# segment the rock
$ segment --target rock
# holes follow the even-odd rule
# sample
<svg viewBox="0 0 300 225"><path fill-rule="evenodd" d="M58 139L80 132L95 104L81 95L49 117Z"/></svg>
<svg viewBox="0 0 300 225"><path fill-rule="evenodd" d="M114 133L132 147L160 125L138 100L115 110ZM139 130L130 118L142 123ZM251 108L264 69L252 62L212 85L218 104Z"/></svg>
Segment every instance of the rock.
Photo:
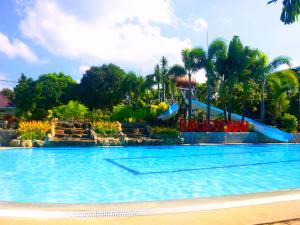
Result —
<svg viewBox="0 0 300 225"><path fill-rule="evenodd" d="M47 134L46 138L46 142L51 141L53 141L53 138L52 134Z"/></svg>
<svg viewBox="0 0 300 225"><path fill-rule="evenodd" d="M40 140L34 140L33 142L33 146L36 147L44 147L45 143L44 141Z"/></svg>
<svg viewBox="0 0 300 225"><path fill-rule="evenodd" d="M33 142L30 140L25 140L21 141L21 147L26 147L30 148L33 147Z"/></svg>
<svg viewBox="0 0 300 225"><path fill-rule="evenodd" d="M96 141L97 141L98 137L97 133L93 130L91 130L90 133L90 138L91 138Z"/></svg>
<svg viewBox="0 0 300 225"><path fill-rule="evenodd" d="M21 145L21 141L17 139L12 139L10 142L10 146L13 147L20 147Z"/></svg>
<svg viewBox="0 0 300 225"><path fill-rule="evenodd" d="M122 124L121 123L117 121L116 124L117 122L117 128L120 134L122 131Z"/></svg>

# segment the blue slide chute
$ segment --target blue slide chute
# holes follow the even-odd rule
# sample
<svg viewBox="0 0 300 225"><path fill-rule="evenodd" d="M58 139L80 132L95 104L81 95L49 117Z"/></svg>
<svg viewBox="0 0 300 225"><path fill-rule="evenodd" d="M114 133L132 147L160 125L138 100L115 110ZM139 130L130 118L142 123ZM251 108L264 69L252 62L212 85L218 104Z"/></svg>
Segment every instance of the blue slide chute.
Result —
<svg viewBox="0 0 300 225"><path fill-rule="evenodd" d="M169 107L167 111L166 111L157 118L159 119L166 120L171 118L175 116L177 113L179 109L179 108L178 104L174 102L175 103L172 103L170 107Z"/></svg>
<svg viewBox="0 0 300 225"><path fill-rule="evenodd" d="M275 128L272 127L256 121L252 119L246 117L243 119L253 125L253 129L257 132L262 134L270 138L283 142L290 142L293 138L292 134L283 131L279 129ZM192 106L196 108L198 108L204 111L207 111L207 105L203 103L199 102L195 100L192 100ZM211 114L213 115L217 115L224 114L224 110L215 107L211 107ZM231 115L232 119L237 120L242 120L242 116L232 113Z"/></svg>

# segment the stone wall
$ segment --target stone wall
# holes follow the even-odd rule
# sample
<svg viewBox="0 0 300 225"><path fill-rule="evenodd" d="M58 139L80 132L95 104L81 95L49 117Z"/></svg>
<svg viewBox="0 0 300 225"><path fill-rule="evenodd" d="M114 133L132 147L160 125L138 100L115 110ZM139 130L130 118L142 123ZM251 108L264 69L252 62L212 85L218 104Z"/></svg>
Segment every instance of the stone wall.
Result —
<svg viewBox="0 0 300 225"><path fill-rule="evenodd" d="M10 145L10 141L18 136L16 130L8 129L0 129L0 146L8 146Z"/></svg>
<svg viewBox="0 0 300 225"><path fill-rule="evenodd" d="M182 132L180 137L184 138L184 144L190 144L211 143L263 143L277 143L277 141L266 137L258 133L254 132L246 132L242 133L238 132Z"/></svg>
<svg viewBox="0 0 300 225"><path fill-rule="evenodd" d="M292 142L295 143L300 143L300 133L295 133L294 135L293 133L293 138Z"/></svg>

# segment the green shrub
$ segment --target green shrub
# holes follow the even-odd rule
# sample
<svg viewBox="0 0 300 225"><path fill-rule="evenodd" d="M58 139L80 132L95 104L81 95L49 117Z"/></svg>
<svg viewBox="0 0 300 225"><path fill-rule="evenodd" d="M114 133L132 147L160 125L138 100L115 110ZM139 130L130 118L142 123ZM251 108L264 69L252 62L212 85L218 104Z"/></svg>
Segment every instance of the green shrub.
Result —
<svg viewBox="0 0 300 225"><path fill-rule="evenodd" d="M88 112L88 108L84 105L80 103L77 101L69 101L68 104L57 107L53 109L53 111L54 115L60 119L67 120L82 120Z"/></svg>
<svg viewBox="0 0 300 225"><path fill-rule="evenodd" d="M288 132L295 132L297 129L298 123L297 118L293 115L286 113L285 113L281 121L283 129Z"/></svg>
<svg viewBox="0 0 300 225"><path fill-rule="evenodd" d="M47 133L49 133L51 129L51 125L50 122L38 121L24 121L20 122L17 132L21 135L21 139L24 140L31 140L35 139L42 140L46 137Z"/></svg>
<svg viewBox="0 0 300 225"><path fill-rule="evenodd" d="M139 107L136 109L132 106L121 104L113 107L112 119L116 121L125 122L139 122L145 120L147 113L147 109L143 107Z"/></svg>
<svg viewBox="0 0 300 225"><path fill-rule="evenodd" d="M177 128L163 127L152 127L151 130L154 134L162 135L173 136L178 136L179 134L178 130Z"/></svg>
<svg viewBox="0 0 300 225"><path fill-rule="evenodd" d="M119 133L119 124L117 122L99 121L97 122L93 122L92 125L93 128L96 133L102 135L115 135Z"/></svg>
<svg viewBox="0 0 300 225"><path fill-rule="evenodd" d="M98 110L94 110L87 113L86 118L87 118L91 121L109 121L111 120L111 116L109 112L103 111L99 109Z"/></svg>
<svg viewBox="0 0 300 225"><path fill-rule="evenodd" d="M160 102L159 104L151 104L149 107L148 111L148 115L147 119L152 120L157 118L157 117L168 109L168 104L164 102Z"/></svg>

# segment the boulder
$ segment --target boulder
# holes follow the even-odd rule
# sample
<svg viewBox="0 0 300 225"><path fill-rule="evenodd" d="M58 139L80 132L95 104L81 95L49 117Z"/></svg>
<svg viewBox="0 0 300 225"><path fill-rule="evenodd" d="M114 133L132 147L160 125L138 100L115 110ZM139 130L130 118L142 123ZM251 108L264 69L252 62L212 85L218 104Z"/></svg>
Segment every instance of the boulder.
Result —
<svg viewBox="0 0 300 225"><path fill-rule="evenodd" d="M33 142L33 146L36 147L44 147L45 143L44 141L40 140L34 140Z"/></svg>
<svg viewBox="0 0 300 225"><path fill-rule="evenodd" d="M47 143L49 141L53 141L53 137L52 134L48 133L50 134L47 134L46 139Z"/></svg>
<svg viewBox="0 0 300 225"><path fill-rule="evenodd" d="M21 145L21 141L17 139L12 139L10 142L10 146L13 147L20 147Z"/></svg>
<svg viewBox="0 0 300 225"><path fill-rule="evenodd" d="M93 130L91 130L90 133L90 138L96 141L97 141L98 137L97 133Z"/></svg>
<svg viewBox="0 0 300 225"><path fill-rule="evenodd" d="M21 141L21 147L26 147L30 148L33 147L33 143L32 140L25 140Z"/></svg>

